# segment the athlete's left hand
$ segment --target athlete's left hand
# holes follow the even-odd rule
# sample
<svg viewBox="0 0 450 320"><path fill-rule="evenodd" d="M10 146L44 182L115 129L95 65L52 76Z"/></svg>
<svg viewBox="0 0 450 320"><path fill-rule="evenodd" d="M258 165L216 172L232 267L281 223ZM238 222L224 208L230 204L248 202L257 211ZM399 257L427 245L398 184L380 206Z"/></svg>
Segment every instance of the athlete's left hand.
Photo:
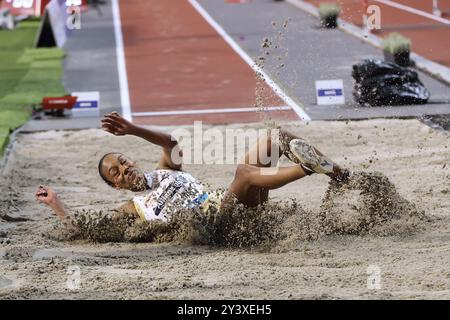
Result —
<svg viewBox="0 0 450 320"><path fill-rule="evenodd" d="M132 134L135 127L133 124L125 119L116 112L112 112L112 113L104 115L104 118L101 120L102 124L102 129L113 134L117 136L121 136L129 134Z"/></svg>
<svg viewBox="0 0 450 320"><path fill-rule="evenodd" d="M40 185L38 189L35 194L35 198L38 202L43 203L49 206L51 206L55 204L55 203L59 201L58 197L55 191L51 188L46 186Z"/></svg>

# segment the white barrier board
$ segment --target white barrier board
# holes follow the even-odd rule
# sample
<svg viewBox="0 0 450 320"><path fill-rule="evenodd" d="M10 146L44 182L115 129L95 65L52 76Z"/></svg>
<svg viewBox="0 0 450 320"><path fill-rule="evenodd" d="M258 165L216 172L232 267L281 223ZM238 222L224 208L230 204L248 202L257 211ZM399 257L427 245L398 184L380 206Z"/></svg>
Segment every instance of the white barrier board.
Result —
<svg viewBox="0 0 450 320"><path fill-rule="evenodd" d="M93 92L76 92L72 93L72 96L77 96L78 98L76 103L72 110L72 117L100 117L100 93L96 91Z"/></svg>

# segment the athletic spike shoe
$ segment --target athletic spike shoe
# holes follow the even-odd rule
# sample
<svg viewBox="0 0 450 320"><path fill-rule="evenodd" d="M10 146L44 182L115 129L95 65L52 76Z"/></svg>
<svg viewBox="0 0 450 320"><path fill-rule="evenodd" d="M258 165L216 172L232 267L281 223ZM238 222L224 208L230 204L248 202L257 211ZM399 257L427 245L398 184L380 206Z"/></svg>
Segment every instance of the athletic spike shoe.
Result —
<svg viewBox="0 0 450 320"><path fill-rule="evenodd" d="M289 145L291 153L294 155L303 167L312 171L316 173L323 174L333 174L334 163L324 155L318 155L314 147L304 140L302 139L294 139L290 141Z"/></svg>

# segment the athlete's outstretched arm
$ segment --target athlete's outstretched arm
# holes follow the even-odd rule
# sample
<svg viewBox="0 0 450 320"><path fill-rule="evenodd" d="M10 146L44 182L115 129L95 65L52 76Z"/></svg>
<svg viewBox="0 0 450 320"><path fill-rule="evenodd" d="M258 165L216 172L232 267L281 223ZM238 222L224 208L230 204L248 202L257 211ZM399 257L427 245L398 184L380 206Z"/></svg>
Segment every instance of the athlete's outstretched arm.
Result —
<svg viewBox="0 0 450 320"><path fill-rule="evenodd" d="M57 194L52 188L45 186L40 185L35 195L36 200L41 203L45 204L52 209L55 214L63 224L67 227L71 228L75 228L75 225L71 222L73 222L70 215L65 208L62 202L59 198Z"/></svg>
<svg viewBox="0 0 450 320"><path fill-rule="evenodd" d="M163 153L158 164L158 168L163 169L181 170L182 165L181 161L182 157L182 152L176 140L170 135L156 130L144 128L136 125L128 121L115 112L103 116L105 117L102 120L102 128L107 131L117 136L129 135L133 135L144 139L163 148ZM172 158L172 155L176 155L176 159Z"/></svg>
<svg viewBox="0 0 450 320"><path fill-rule="evenodd" d="M56 192L50 187L40 185L35 195L36 200L40 203L44 204L51 208L55 214L59 219L66 227L71 229L76 230L77 228L70 214L62 202L59 198ZM125 215L138 217L139 216L136 210L132 201L129 201L117 208L116 213L111 217L114 219L119 218Z"/></svg>

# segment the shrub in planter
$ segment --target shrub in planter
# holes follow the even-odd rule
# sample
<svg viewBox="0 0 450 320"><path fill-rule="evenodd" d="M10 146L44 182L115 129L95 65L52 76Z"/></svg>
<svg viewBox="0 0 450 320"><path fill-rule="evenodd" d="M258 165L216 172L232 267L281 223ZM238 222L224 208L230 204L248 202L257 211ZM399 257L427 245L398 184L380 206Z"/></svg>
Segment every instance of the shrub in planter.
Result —
<svg viewBox="0 0 450 320"><path fill-rule="evenodd" d="M388 62L395 63L401 66L407 67L411 65L410 54L411 40L403 36L398 33L391 33L383 42L384 59Z"/></svg>
<svg viewBox="0 0 450 320"><path fill-rule="evenodd" d="M337 19L340 13L341 9L339 5L335 3L322 3L319 8L319 13L322 26L322 27L327 28L335 28L338 26L337 21Z"/></svg>

